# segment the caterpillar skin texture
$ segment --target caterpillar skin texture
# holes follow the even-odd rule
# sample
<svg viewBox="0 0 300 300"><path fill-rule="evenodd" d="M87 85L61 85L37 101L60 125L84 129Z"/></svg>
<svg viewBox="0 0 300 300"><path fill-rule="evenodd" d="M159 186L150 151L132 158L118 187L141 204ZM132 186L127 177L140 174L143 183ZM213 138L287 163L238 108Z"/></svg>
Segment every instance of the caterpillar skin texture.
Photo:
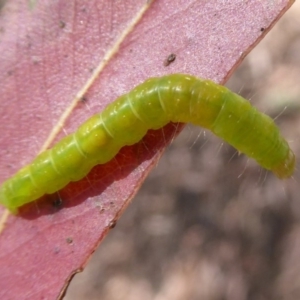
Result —
<svg viewBox="0 0 300 300"><path fill-rule="evenodd" d="M104 111L93 116L80 126L76 132L65 137L52 148L38 155L32 163L24 167L12 177L3 183L0 189L0 203L15 213L18 207L35 200L45 194L51 194L61 189L71 181L77 181L86 176L93 166L106 163L114 157L123 146L138 143L149 129L158 129L170 122L188 122L208 129L243 153L254 159L263 167L274 172L280 178L290 177L294 171L295 161L294 155L271 118L261 113L246 100L224 87L210 81L183 74L174 74L158 78L152 78L141 84L128 93L120 97L114 102L108 105Z"/></svg>

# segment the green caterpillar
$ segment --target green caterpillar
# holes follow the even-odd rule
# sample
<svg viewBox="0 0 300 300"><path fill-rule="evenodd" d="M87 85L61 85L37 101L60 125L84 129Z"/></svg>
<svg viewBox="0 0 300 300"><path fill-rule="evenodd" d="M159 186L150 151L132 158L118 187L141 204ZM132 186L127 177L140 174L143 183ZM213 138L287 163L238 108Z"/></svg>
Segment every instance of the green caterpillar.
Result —
<svg viewBox="0 0 300 300"><path fill-rule="evenodd" d="M282 136L271 118L261 113L246 100L224 87L210 81L183 74L175 74L157 78L152 78L141 84L128 93L120 97L114 102L108 105L104 111L93 116L80 126L76 132L65 137L52 148L38 155L31 164L26 166L2 184L0 188L0 203L13 212L17 211L18 207L35 200L45 194L51 194L61 189L71 181L77 181L84 177L96 164L103 164L111 160L123 146L137 143L146 133L150 129L158 129L170 122L188 122L208 129L243 153L254 159L263 167L274 172L281 179L292 175L295 165L295 156Z"/></svg>

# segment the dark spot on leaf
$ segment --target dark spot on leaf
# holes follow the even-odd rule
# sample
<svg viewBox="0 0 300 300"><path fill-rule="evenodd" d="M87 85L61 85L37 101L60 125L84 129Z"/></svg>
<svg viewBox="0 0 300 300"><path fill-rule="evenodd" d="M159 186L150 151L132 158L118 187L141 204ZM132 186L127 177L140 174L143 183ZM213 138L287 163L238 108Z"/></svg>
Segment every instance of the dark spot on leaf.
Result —
<svg viewBox="0 0 300 300"><path fill-rule="evenodd" d="M80 102L84 103L87 102L88 98L86 96L82 96L80 99Z"/></svg>
<svg viewBox="0 0 300 300"><path fill-rule="evenodd" d="M60 20L59 25L59 26L61 29L65 28L66 24L64 21Z"/></svg>
<svg viewBox="0 0 300 300"><path fill-rule="evenodd" d="M113 221L110 221L108 226L109 226L110 229L116 228L115 227L117 223L117 221L116 220L112 220Z"/></svg>
<svg viewBox="0 0 300 300"><path fill-rule="evenodd" d="M172 53L165 59L164 64L164 66L168 66L173 62L174 62L176 58L176 54Z"/></svg>
<svg viewBox="0 0 300 300"><path fill-rule="evenodd" d="M73 242L73 238L72 237L68 237L67 239L66 237L66 241L68 244L72 244Z"/></svg>

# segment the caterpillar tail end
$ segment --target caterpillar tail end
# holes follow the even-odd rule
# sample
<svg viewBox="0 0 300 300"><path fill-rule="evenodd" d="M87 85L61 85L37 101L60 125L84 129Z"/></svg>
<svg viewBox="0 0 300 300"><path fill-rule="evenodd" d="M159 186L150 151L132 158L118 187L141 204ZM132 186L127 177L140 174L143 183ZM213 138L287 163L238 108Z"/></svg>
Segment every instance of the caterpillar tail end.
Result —
<svg viewBox="0 0 300 300"><path fill-rule="evenodd" d="M295 155L291 149L290 148L287 156L285 160L281 163L272 168L272 171L278 178L283 179L288 178L292 176L295 170L295 168L296 160Z"/></svg>

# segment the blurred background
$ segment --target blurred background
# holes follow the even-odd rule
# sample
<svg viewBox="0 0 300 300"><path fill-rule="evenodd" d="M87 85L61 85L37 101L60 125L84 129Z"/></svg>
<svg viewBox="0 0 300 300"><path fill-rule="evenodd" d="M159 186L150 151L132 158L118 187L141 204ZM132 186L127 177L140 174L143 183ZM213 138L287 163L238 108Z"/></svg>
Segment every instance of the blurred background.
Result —
<svg viewBox="0 0 300 300"><path fill-rule="evenodd" d="M132 203L96 252L83 272L76 275L69 287L65 299L139 300L178 300L195 299L230 300L300 299L300 203L299 170L291 180L281 181L260 168L255 162L237 154L235 150L207 132L189 125L168 148L157 166L149 176ZM251 52L229 80L227 86L251 101L254 105L275 119L297 156L300 157L300 3L298 0L275 26L262 42Z"/></svg>

